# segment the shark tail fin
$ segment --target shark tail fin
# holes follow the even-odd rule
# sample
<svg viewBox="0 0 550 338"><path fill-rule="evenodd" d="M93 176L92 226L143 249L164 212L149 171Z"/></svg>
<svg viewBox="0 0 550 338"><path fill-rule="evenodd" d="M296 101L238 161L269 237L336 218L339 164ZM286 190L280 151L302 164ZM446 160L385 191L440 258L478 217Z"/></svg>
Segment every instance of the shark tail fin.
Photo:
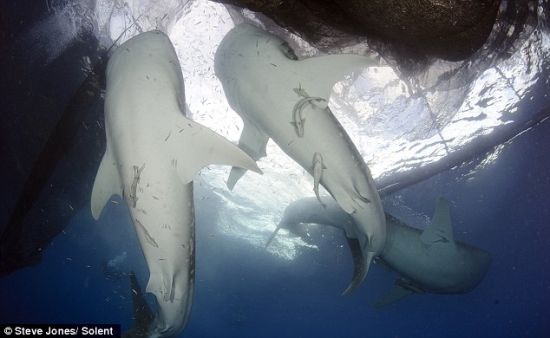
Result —
<svg viewBox="0 0 550 338"><path fill-rule="evenodd" d="M267 242L266 243L265 248L267 249L268 247L274 239L277 234L281 228L281 224L279 224L272 234L270 236Z"/></svg>
<svg viewBox="0 0 550 338"><path fill-rule="evenodd" d="M108 139L106 151L103 157L97 173L92 191L91 202L91 207L92 215L96 220L99 219L101 212L111 196L117 194L122 196L122 189L114 155L111 149L109 140Z"/></svg>
<svg viewBox="0 0 550 338"><path fill-rule="evenodd" d="M254 171L258 173L262 173L252 158L238 147L220 135L209 129L191 120L186 119L185 123L188 129L188 133L179 133L183 139L179 142L174 143L175 148L174 153L185 154L185 158L181 158L180 163L185 163L185 165L178 166L177 170L181 181L185 184L191 182L198 171L205 166L212 164L229 165ZM188 148L184 152L179 150L182 145ZM191 162L189 158L193 159Z"/></svg>
<svg viewBox="0 0 550 338"><path fill-rule="evenodd" d="M254 160L256 161L265 156L266 156L266 147L269 137L257 127L246 119L243 119L243 130L239 142L239 147ZM228 189L232 190L240 178L246 173L246 169L233 167L227 182Z"/></svg>
<svg viewBox="0 0 550 338"><path fill-rule="evenodd" d="M351 282L348 286L342 293L343 296L349 294L359 287L367 276L371 263L376 254L375 252L361 250L360 241L356 239L347 238L349 246L351 250L354 263L354 275Z"/></svg>
<svg viewBox="0 0 550 338"><path fill-rule="evenodd" d="M122 336L125 338L142 337L148 337L149 329L154 319L153 313L146 300L133 271L129 272L130 281L130 285L133 307L134 313L133 311L134 325L128 331L124 332Z"/></svg>

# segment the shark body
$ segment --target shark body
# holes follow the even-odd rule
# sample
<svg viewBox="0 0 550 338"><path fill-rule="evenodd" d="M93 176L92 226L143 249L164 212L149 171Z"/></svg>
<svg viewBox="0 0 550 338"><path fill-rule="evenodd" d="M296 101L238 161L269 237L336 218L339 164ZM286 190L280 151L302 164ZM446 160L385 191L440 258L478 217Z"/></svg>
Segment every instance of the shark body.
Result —
<svg viewBox="0 0 550 338"><path fill-rule="evenodd" d="M489 269L491 256L485 251L464 243L455 241L453 235L449 204L445 199L439 198L432 220L426 229L422 230L409 226L393 216L386 214L388 229L387 243L379 257L385 265L398 272L400 276L396 281L394 289L375 304L376 307L382 307L415 293L424 293L451 294L468 292L479 284ZM353 255L356 269L361 258L360 248L357 244L362 233L358 230L354 220L333 201L327 198L322 199L327 208L320 207L318 202L313 198L305 198L294 202L288 206L277 229L286 228L292 233L307 240L309 229L305 224L329 225L343 230ZM269 238L268 245L273 239L276 232Z"/></svg>
<svg viewBox="0 0 550 338"><path fill-rule="evenodd" d="M105 114L107 147L97 174L92 193L91 207L94 218L98 219L103 208L113 194L118 194L125 199L149 269L150 275L146 291L155 294L159 310L149 331L149 336L172 336L184 329L189 317L194 286L195 260L193 187L193 176L204 166L211 164L227 164L259 171L254 161L236 146L212 131L186 118L183 79L178 59L169 38L159 30L140 34L121 45L110 58L107 68L107 87L105 101Z"/></svg>
<svg viewBox="0 0 550 338"><path fill-rule="evenodd" d="M383 209L370 172L362 157L348 135L327 106L333 84L362 67L374 65L379 63L367 57L352 55L332 55L299 60L283 40L248 24L241 24L228 33L220 44L215 57L215 71L222 84L230 106L243 118L244 126L238 146L256 160L266 155L266 144L271 137L281 149L313 176L315 193L320 202L319 185L324 186L346 212L352 216L359 229L366 236L361 236L361 245L364 249L364 266L353 279L346 293L357 287L366 276L371 260L382 251L386 240L386 227ZM231 189L246 170L233 167L227 184Z"/></svg>

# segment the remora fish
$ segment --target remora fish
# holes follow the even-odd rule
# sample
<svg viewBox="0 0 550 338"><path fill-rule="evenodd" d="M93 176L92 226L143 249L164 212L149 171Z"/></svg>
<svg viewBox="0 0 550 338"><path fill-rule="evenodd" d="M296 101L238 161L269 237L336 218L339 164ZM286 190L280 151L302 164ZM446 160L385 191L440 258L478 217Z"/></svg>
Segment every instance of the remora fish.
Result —
<svg viewBox="0 0 550 338"><path fill-rule="evenodd" d="M351 291L359 285L366 275L372 258L380 253L386 241L386 227L383 209L370 172L362 157L345 131L327 106L332 86L346 75L363 67L375 65L379 62L366 57L354 55L333 55L311 58L299 61L285 42L277 37L248 24L241 24L228 33L220 44L215 56L215 71L222 84L230 106L242 117L245 126L238 145L256 160L266 155L265 149L268 138L272 138L288 155L313 175L315 192L318 197L318 184L323 185L347 213L351 214L359 228L366 235L361 237L365 265L354 278L347 291ZM233 167L227 184L231 189L246 170Z"/></svg>
<svg viewBox="0 0 550 338"><path fill-rule="evenodd" d="M174 49L168 37L159 30L140 34L121 45L110 58L107 69L107 88L105 102L105 113L107 145L93 188L91 206L93 217L98 219L105 204L114 193L123 196L128 206L150 273L146 291L154 294L159 304L159 311L150 330L150 336L172 336L181 331L187 323L191 307L194 282L194 258L195 253L194 232L193 177L203 167L209 164L226 164L241 167L260 172L254 161L236 146L217 134L185 117L184 86L180 66Z"/></svg>

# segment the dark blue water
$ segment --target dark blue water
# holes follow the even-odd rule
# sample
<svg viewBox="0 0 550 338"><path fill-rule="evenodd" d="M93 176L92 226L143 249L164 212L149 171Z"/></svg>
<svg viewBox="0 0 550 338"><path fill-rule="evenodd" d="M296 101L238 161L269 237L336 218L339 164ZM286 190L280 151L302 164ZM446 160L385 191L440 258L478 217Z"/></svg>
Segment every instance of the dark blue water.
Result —
<svg viewBox="0 0 550 338"><path fill-rule="evenodd" d="M352 276L352 261L343 236L332 233L319 244L320 250L304 249L293 262L284 261L245 241L224 236L217 232L217 214L211 204L197 200L197 243L196 286L192 314L183 336L190 337L550 337L550 264L550 121L546 121L507 145L494 163L464 178L476 164L447 171L391 196L416 211L431 215L436 197L444 196L452 202L455 238L488 251L492 256L492 265L486 277L476 289L464 295L415 295L381 310L375 310L372 304L392 288L396 275L380 266L373 266L366 280L356 292L346 297L339 296ZM103 266L110 260L126 252L126 258L114 272L135 271L142 287L146 285L148 273L124 204L109 204L100 222L93 221L88 208L79 209L66 228L44 251L44 257L39 265L22 269L0 279L0 323L120 323L126 329L132 325L131 291L127 276L106 275ZM53 63L48 73L41 73L41 64L27 64L25 58L16 70L0 80L3 104L10 100L12 106L2 111L1 143L4 167L28 167L37 151L34 145L41 143L46 136L33 134L25 127L41 125L40 114L25 116L24 111L59 115L80 79L71 77L76 73L81 74L79 64ZM44 9L34 4L24 6L10 1L12 15L0 15L0 43L14 42L32 21L43 17ZM15 197L6 192L16 191L18 177L3 175L4 187L1 204L3 214L9 214ZM46 93L52 103L48 106L33 106L35 98L22 91L26 82L33 84L28 91ZM215 200L213 193L196 187L196 195ZM58 169L61 176L68 173L62 171L71 163L64 163ZM46 76L53 73L60 74L57 78ZM72 66L72 72L62 72Z"/></svg>
<svg viewBox="0 0 550 338"><path fill-rule="evenodd" d="M466 180L460 178L474 166L447 171L399 193L406 206L431 215L436 196L445 196L452 201L455 238L487 250L493 256L492 266L482 283L472 292L461 295L415 295L381 310L375 310L371 305L392 287L395 275L380 266L374 266L360 290L346 297L339 296L351 276L351 258L341 236L321 242L319 251L307 249L292 262L283 261L244 241L219 235L212 237L216 226L215 214L204 204L197 204L197 269L195 298L190 321L184 333L186 337L487 337L548 337L550 324L546 317L550 308L550 237L549 220L550 162L547 152L550 141L550 122L545 122L508 144L494 163L478 171ZM104 221L97 224L86 209L79 211L63 234L57 237L45 253L43 262L35 267L22 269L0 280L1 322L54 323L92 322L97 323L120 323L126 328L130 327L132 311L129 284L127 277L106 278L101 265L124 251L128 255L120 269L136 271L142 286L146 284L147 271L124 206L111 204L103 215ZM199 189L198 194L209 194Z"/></svg>

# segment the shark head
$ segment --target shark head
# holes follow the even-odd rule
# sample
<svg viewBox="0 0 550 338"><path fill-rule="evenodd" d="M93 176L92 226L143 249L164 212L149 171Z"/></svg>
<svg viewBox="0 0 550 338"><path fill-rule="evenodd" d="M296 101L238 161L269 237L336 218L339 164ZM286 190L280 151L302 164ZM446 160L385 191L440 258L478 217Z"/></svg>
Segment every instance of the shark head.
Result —
<svg viewBox="0 0 550 338"><path fill-rule="evenodd" d="M216 53L216 60L223 61L223 57L218 56L218 52L223 53L234 53L244 59L254 59L260 56L270 59L274 61L279 60L298 60L295 54L286 41L270 33L250 24L245 23L235 27L225 36ZM216 67L216 73L220 67ZM230 42L231 47L227 46Z"/></svg>

